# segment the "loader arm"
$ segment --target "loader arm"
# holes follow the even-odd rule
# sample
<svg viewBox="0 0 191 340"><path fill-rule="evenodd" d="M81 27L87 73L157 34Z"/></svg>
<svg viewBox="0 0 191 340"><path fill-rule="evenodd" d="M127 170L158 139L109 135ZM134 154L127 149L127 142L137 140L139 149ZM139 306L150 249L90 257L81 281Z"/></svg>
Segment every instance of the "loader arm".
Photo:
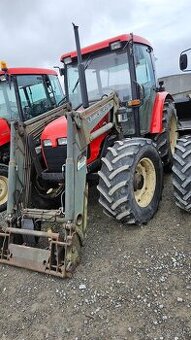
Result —
<svg viewBox="0 0 191 340"><path fill-rule="evenodd" d="M67 158L66 163L66 175L65 180L66 180L65 203L65 216L67 221L70 220L77 221L82 218L83 212L83 204L82 198L84 191L86 182L87 162L87 147L90 142L102 134L115 126L117 128L116 114L119 106L119 100L114 92L109 95L109 96L101 100L97 103L80 112L69 112L67 116L68 130ZM111 112L112 120L94 132L91 132L94 128L109 112Z"/></svg>

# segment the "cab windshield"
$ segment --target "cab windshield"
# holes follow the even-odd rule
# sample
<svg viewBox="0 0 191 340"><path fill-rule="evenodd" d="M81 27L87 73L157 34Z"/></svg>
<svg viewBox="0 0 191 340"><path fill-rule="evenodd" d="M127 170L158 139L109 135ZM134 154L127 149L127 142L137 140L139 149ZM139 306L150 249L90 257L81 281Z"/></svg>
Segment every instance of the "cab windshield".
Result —
<svg viewBox="0 0 191 340"><path fill-rule="evenodd" d="M57 76L55 75L17 75L12 77L7 81L4 75L0 77L0 117L6 118L8 120L13 120L18 119L19 115L19 111L21 111L22 115L22 119L26 120L40 115L58 106L63 102L64 96L62 89ZM18 95L16 100L16 90ZM21 110L18 109L20 106Z"/></svg>
<svg viewBox="0 0 191 340"><path fill-rule="evenodd" d="M61 101L62 101L63 97L63 93L59 82L57 76L51 75L17 75L17 82L20 101L23 113L24 120L26 120L40 115L58 106Z"/></svg>
<svg viewBox="0 0 191 340"><path fill-rule="evenodd" d="M84 63L87 86L88 96L89 102L93 102L99 100L103 95L111 93L111 91L117 92L121 101L124 102L128 101L131 97L131 90L129 69L127 53L125 50L118 52L112 52L94 57L91 58L91 55L84 59ZM79 107L82 102L79 83L79 76L78 72L77 63L73 63L68 65L68 82L69 98L74 108Z"/></svg>
<svg viewBox="0 0 191 340"><path fill-rule="evenodd" d="M0 80L0 117L5 118L8 120L10 120L18 118L18 109L16 100L15 91L13 85L10 86L10 85L3 76L2 76Z"/></svg>

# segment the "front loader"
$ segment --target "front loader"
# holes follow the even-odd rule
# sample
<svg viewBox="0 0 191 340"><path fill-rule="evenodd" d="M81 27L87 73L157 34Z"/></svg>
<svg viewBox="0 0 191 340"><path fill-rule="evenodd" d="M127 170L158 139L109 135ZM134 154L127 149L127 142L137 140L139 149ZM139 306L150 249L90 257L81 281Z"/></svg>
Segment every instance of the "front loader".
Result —
<svg viewBox="0 0 191 340"><path fill-rule="evenodd" d="M87 201L86 172L86 151L87 145L96 137L91 131L94 126L105 116L105 112L111 111L115 118L118 107L118 100L114 93L100 102L81 112L72 111L70 107L66 105L32 119L24 123L17 121L11 124L11 151L9 169L9 195L7 211L7 221L8 227L1 231L0 236L0 262L22 267L63 277L69 276L78 262L80 254L80 248L83 243L86 229ZM40 135L44 126L49 122L62 115L67 116L68 128L68 135L67 158L64 174L65 178L65 206L61 206L59 210L42 210L33 208L33 190L31 181L32 161L31 155L34 151L31 146ZM110 123L104 127L105 132L112 127ZM102 133L103 129L96 130L96 136Z"/></svg>
<svg viewBox="0 0 191 340"><path fill-rule="evenodd" d="M86 181L88 152L88 146L101 136L108 136L113 142L105 148L98 174L100 178L98 188L100 195L99 201L108 215L125 224L138 224L147 223L153 216L157 210L161 199L163 180L163 168L161 158L154 142L158 141L160 133L166 133L162 126L162 115L165 110L164 103L171 98L169 94L157 92L154 105L150 105L149 95L144 103L144 89L137 81L135 72L135 60L133 42L133 36L122 36L120 41L113 40L112 48L121 50L113 52L111 62L124 74L123 66L127 70L129 64L131 69L131 78L127 95L125 87L119 85L118 90L123 97L110 89L107 93L100 82L99 74L96 75L99 85L99 99L90 100L81 52L77 26L74 26L76 40L78 65L77 69L79 77L74 87L80 85L81 103L75 110L68 103L25 122L18 121L12 122L11 135L11 153L9 169L9 194L7 212L7 227L0 232L0 262L27 268L62 277L69 277L80 259L80 248L84 241L86 230L87 206L87 185ZM63 119L67 122L67 140L66 147L67 155L62 164L61 171L65 188L61 195L59 208L54 210L37 208L33 177L33 167L38 172L39 161L35 146L40 137L45 126L53 121ZM145 53L150 53L148 42L136 36L140 58ZM110 60L109 51L107 58L103 60L102 66ZM144 66L144 75L148 76L148 69ZM152 123L148 129L148 115ZM149 138L152 131L153 140ZM108 46L111 42L104 42ZM67 78L65 69L65 83Z"/></svg>

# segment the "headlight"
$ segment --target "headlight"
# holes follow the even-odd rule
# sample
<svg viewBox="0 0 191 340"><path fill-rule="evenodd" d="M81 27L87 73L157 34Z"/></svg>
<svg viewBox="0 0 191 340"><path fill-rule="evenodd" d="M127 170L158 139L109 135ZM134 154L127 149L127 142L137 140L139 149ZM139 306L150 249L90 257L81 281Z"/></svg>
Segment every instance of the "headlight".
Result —
<svg viewBox="0 0 191 340"><path fill-rule="evenodd" d="M67 138L60 138L57 140L58 144L59 145L67 145Z"/></svg>
<svg viewBox="0 0 191 340"><path fill-rule="evenodd" d="M52 146L52 144L51 140L47 139L43 141L43 145L46 147Z"/></svg>

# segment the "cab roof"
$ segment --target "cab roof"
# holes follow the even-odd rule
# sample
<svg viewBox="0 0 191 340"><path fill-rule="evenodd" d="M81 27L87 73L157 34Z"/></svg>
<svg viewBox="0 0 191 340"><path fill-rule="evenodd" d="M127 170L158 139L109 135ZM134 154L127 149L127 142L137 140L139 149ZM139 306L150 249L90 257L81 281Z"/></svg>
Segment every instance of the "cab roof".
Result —
<svg viewBox="0 0 191 340"><path fill-rule="evenodd" d="M22 67L18 67L16 68L8 68L8 71L6 73L10 75L32 75L36 74L43 75L41 74L50 75L57 75L56 71L50 69L38 68ZM6 74L5 73L5 72L0 70L0 75Z"/></svg>
<svg viewBox="0 0 191 340"><path fill-rule="evenodd" d="M96 51L109 47L111 43L118 41L126 42L131 40L132 37L131 34L123 34L97 43L90 45L81 49L82 56L83 55L88 54L88 53ZM149 41L139 36L135 35L133 35L133 41L141 44L146 45L152 48L152 47ZM67 53L66 53L61 56L60 60L62 63L64 59L68 57L74 58L77 57L77 52L75 51Z"/></svg>

